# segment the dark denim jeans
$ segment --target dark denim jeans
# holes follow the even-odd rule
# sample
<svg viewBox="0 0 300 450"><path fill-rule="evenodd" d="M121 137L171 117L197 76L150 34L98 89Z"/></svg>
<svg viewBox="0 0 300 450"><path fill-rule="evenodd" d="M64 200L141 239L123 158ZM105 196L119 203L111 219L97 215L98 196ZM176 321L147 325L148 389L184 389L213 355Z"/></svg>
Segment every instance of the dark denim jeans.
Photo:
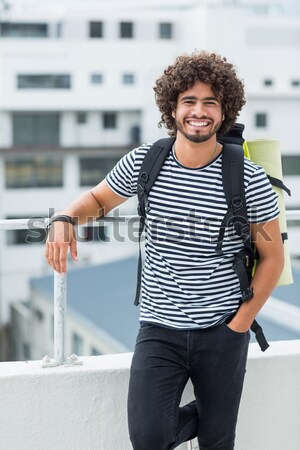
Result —
<svg viewBox="0 0 300 450"><path fill-rule="evenodd" d="M182 331L145 323L140 326L131 367L128 400L128 420L130 437L134 450L170 450L197 436L201 450L232 450L234 446L236 424L245 371L250 332L240 333L232 331L226 323L206 329ZM193 384L196 400L182 407L179 407L183 390L189 378Z"/></svg>

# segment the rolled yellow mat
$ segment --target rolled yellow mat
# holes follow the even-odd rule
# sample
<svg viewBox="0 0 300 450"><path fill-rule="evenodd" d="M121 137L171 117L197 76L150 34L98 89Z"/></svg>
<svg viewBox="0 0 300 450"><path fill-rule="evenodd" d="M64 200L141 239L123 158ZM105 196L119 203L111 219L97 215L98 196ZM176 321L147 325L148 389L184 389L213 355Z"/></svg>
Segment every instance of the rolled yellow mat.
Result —
<svg viewBox="0 0 300 450"><path fill-rule="evenodd" d="M245 155L254 162L263 167L267 174L280 180L283 180L280 147L279 141L273 140L257 139L259 140L248 141L244 147L244 151ZM279 280L276 286L292 284L293 282L288 240L284 240L284 255L285 261L283 270ZM279 221L281 233L287 233L287 226L285 210L284 195L283 191L279 188L272 186L278 197L278 204L280 211Z"/></svg>

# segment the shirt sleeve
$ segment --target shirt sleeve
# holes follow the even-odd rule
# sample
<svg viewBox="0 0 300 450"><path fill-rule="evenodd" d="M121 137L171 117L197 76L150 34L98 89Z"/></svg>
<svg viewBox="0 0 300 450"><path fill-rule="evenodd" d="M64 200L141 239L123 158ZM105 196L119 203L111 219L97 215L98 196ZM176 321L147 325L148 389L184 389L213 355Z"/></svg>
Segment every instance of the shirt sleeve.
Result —
<svg viewBox="0 0 300 450"><path fill-rule="evenodd" d="M147 151L152 144L145 144L133 150L121 158L111 171L110 171L106 177L106 181L111 189L117 194L125 198L131 197L135 195L137 191L137 181L142 162Z"/></svg>
<svg viewBox="0 0 300 450"><path fill-rule="evenodd" d="M279 216L280 212L278 205L276 192L274 191L270 182L263 168L257 166L257 170L252 175L248 184L245 192L247 209L249 221L251 223L258 223L267 222L273 220Z"/></svg>

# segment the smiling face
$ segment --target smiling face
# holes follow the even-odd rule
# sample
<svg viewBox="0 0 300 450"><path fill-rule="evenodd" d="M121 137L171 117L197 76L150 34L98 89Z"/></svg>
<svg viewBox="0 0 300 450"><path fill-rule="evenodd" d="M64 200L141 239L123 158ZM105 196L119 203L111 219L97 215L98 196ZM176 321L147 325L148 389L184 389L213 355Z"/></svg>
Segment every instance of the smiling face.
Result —
<svg viewBox="0 0 300 450"><path fill-rule="evenodd" d="M192 142L197 143L208 141L211 137L215 135L222 125L222 110L220 101L215 96L209 84L197 81L191 88L179 94L176 108L172 115L174 117L177 129L177 132L181 133L185 138Z"/></svg>

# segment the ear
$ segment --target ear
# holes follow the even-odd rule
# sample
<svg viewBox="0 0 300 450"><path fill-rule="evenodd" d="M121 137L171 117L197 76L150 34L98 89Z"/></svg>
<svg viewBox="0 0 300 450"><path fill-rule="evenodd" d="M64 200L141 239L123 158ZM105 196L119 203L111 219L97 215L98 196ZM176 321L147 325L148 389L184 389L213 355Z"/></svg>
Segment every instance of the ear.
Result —
<svg viewBox="0 0 300 450"><path fill-rule="evenodd" d="M175 120L175 110L173 110L172 112L172 116Z"/></svg>

